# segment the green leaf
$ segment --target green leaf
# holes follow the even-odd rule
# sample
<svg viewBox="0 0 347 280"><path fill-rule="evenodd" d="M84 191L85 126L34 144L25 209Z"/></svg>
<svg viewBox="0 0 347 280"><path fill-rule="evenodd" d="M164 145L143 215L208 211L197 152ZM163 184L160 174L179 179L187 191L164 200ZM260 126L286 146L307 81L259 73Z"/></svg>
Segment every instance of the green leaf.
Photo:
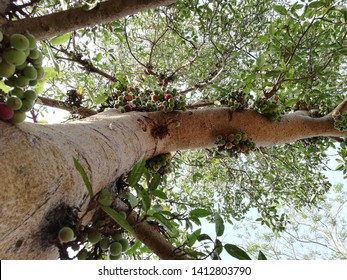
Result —
<svg viewBox="0 0 347 280"><path fill-rule="evenodd" d="M225 244L224 247L228 254L237 259L242 260L251 260L251 259L246 252L237 246L232 244Z"/></svg>
<svg viewBox="0 0 347 280"><path fill-rule="evenodd" d="M274 10L278 13L282 15L287 15L288 12L287 11L285 7L280 5L274 5L272 6L273 10Z"/></svg>
<svg viewBox="0 0 347 280"><path fill-rule="evenodd" d="M87 175L83 167L78 160L74 157L73 158L73 159L75 167L80 174L84 182L90 197L91 199L94 196L92 187Z"/></svg>
<svg viewBox="0 0 347 280"><path fill-rule="evenodd" d="M143 210L146 212L150 209L151 205L151 200L148 193L143 187L138 184L137 183L134 187L137 193L138 197L142 198L141 199L142 205Z"/></svg>
<svg viewBox="0 0 347 280"><path fill-rule="evenodd" d="M194 245L201 233L201 229L198 229L188 236L188 243L189 247L192 247Z"/></svg>
<svg viewBox="0 0 347 280"><path fill-rule="evenodd" d="M136 241L133 246L132 246L124 253L127 255L131 255L135 253L141 246L143 244L139 241Z"/></svg>
<svg viewBox="0 0 347 280"><path fill-rule="evenodd" d="M307 6L310 8L318 8L326 6L324 5L326 4L322 1L314 1L316 2L312 2Z"/></svg>
<svg viewBox="0 0 347 280"><path fill-rule="evenodd" d="M300 99L296 98L292 99L291 99L285 102L285 105L290 107L291 106L292 106L297 103Z"/></svg>
<svg viewBox="0 0 347 280"><path fill-rule="evenodd" d="M142 176L145 170L145 166L146 160L144 154L134 165L127 179L129 185L133 187L137 185L138 182Z"/></svg>
<svg viewBox="0 0 347 280"><path fill-rule="evenodd" d="M101 206L102 210L108 214L117 224L130 233L134 235L135 235L134 231L133 229L124 216L113 209L112 208L105 206Z"/></svg>
<svg viewBox="0 0 347 280"><path fill-rule="evenodd" d="M264 255L262 251L259 250L258 256L258 260L267 260L266 256Z"/></svg>
<svg viewBox="0 0 347 280"><path fill-rule="evenodd" d="M212 238L208 235L206 234L202 234L198 236L197 239L199 241L207 240L211 240L212 242Z"/></svg>
<svg viewBox="0 0 347 280"><path fill-rule="evenodd" d="M68 41L69 41L70 38L72 34L71 32L67 33L66 33L62 35L57 36L51 39L50 38L50 43L55 46L61 45L62 44Z"/></svg>
<svg viewBox="0 0 347 280"><path fill-rule="evenodd" d="M50 46L46 45L46 48L48 52L50 58L54 66L55 71L58 72L60 71L60 68L57 62L56 61L55 56Z"/></svg>
<svg viewBox="0 0 347 280"><path fill-rule="evenodd" d="M199 218L210 216L212 214L209 210L198 208L196 209L195 209L191 211L190 212L190 216L201 217Z"/></svg>
<svg viewBox="0 0 347 280"><path fill-rule="evenodd" d="M217 236L219 236L223 235L224 231L225 228L223 219L220 215L220 214L216 213L218 214L215 214L215 231Z"/></svg>
<svg viewBox="0 0 347 280"><path fill-rule="evenodd" d="M160 213L154 213L153 216L156 220L166 227L169 231L175 231L175 227L165 216Z"/></svg>
<svg viewBox="0 0 347 280"><path fill-rule="evenodd" d="M160 185L161 181L161 175L157 173L155 173L152 177L152 179L151 179L149 188L151 191L156 190L159 185Z"/></svg>
<svg viewBox="0 0 347 280"><path fill-rule="evenodd" d="M152 194L157 197L165 200L166 199L168 198L166 194L166 193L161 190L156 190L152 191Z"/></svg>

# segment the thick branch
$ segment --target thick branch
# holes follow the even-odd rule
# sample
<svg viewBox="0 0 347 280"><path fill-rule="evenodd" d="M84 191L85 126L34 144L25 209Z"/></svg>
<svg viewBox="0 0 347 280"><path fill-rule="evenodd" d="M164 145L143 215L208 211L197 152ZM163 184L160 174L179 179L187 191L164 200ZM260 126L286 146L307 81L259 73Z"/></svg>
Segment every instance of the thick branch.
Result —
<svg viewBox="0 0 347 280"><path fill-rule="evenodd" d="M185 255L180 250L176 248L161 234L153 229L151 225L146 221L138 221L139 216L135 211L131 211L127 218L128 221L133 228L137 239L147 246L152 252L156 254L159 258L167 260L184 260L189 258ZM128 212L128 206L119 199L116 199L115 203L116 207L115 206L116 210L121 211Z"/></svg>
<svg viewBox="0 0 347 280"><path fill-rule="evenodd" d="M32 18L28 18L11 22L11 21L1 25L1 29L5 34L22 33L30 33L38 39L46 39L88 26L92 26L105 23L122 18L126 16L134 14L146 9L154 8L162 5L166 6L175 3L175 0L110 0L98 4L95 8L89 11L86 11L81 8L74 8L64 11L40 17Z"/></svg>
<svg viewBox="0 0 347 280"><path fill-rule="evenodd" d="M216 136L224 132L229 132L234 129L244 131L259 146L268 146L288 143L300 139L318 136L328 136L347 137L347 131L343 132L334 129L332 117L313 118L301 113L295 113L284 116L277 122L271 122L261 115L251 110L232 112L228 109L202 109L193 111L168 113L158 112L147 113L135 112L120 114L114 109L72 123L48 125L25 123L14 125L0 121L0 190L0 219L0 258L20 259L57 258L57 252L52 249L52 245L44 247L42 243L42 223L48 223L47 213L61 203L81 209L81 215L85 213L88 202L87 192L83 180L74 166L72 157L77 158L85 168L95 193L106 187L122 175L127 173L136 161L144 154L147 158L174 150L203 148L216 146ZM136 225L142 233L147 231L140 225Z"/></svg>

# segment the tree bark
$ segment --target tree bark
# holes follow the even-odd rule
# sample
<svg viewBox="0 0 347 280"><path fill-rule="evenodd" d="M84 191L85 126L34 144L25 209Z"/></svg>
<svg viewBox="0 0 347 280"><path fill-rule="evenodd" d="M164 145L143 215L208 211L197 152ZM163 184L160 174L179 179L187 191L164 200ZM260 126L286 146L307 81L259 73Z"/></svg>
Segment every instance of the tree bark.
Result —
<svg viewBox="0 0 347 280"><path fill-rule="evenodd" d="M154 8L160 6L166 6L175 3L177 0L111 0L99 3L96 7L89 11L86 11L80 7L67 10L39 17L22 19L21 20L4 22L0 25L0 29L6 34L9 35L15 33L30 33L37 39L45 39L49 38L79 29L84 27L107 23L113 20L115 20L137 13L146 9Z"/></svg>
<svg viewBox="0 0 347 280"><path fill-rule="evenodd" d="M320 136L328 136L347 137L347 131L343 132L334 129L331 116L315 119L301 113L288 114L276 122L271 122L261 115L251 110L232 112L228 109L204 109L192 111L167 113L157 112L148 113L136 112L121 114L113 109L82 120L64 124L43 125L28 123L14 125L0 121L0 202L0 259L57 259L58 251L53 245L43 241L45 237L44 227L50 222L48 214L61 203L81 209L80 215L84 214L89 201L85 186L73 163L72 157L76 157L85 168L95 193L106 187L122 175L128 172L136 161L143 155L148 158L171 151L186 149L195 149L215 146L216 135L230 132L234 129L244 131L259 146L268 146L282 144L305 138Z"/></svg>

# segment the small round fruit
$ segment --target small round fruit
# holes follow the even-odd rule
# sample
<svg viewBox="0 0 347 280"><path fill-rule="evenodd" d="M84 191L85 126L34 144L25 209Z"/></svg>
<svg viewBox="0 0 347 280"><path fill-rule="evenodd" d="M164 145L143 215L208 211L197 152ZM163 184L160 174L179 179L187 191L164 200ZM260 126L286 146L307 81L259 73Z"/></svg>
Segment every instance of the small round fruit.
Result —
<svg viewBox="0 0 347 280"><path fill-rule="evenodd" d="M122 252L124 252L128 250L129 248L129 241L127 239L123 238L122 238L118 241L122 246Z"/></svg>
<svg viewBox="0 0 347 280"><path fill-rule="evenodd" d="M8 63L5 59L1 61L0 66L0 77L3 77L8 78L12 76L15 72L16 69L14 65L9 63Z"/></svg>
<svg viewBox="0 0 347 280"><path fill-rule="evenodd" d="M27 100L35 101L38 95L37 95L36 91L32 90L28 90L24 92L24 98Z"/></svg>
<svg viewBox="0 0 347 280"><path fill-rule="evenodd" d="M0 120L8 120L12 118L14 114L14 111L9 107L5 104L4 103L0 103Z"/></svg>
<svg viewBox="0 0 347 280"><path fill-rule="evenodd" d="M171 94L165 94L164 97L165 100L168 100L173 98L173 95Z"/></svg>
<svg viewBox="0 0 347 280"><path fill-rule="evenodd" d="M36 67L37 73L37 80L39 80L43 78L44 76L44 69L42 67L38 67L37 69Z"/></svg>
<svg viewBox="0 0 347 280"><path fill-rule="evenodd" d="M30 80L36 80L37 78L37 70L32 66L26 66L28 67L24 68L23 72L24 76L28 78Z"/></svg>
<svg viewBox="0 0 347 280"><path fill-rule="evenodd" d="M3 57L7 62L16 66L24 63L26 59L25 53L23 51L15 49L9 49L5 51L4 50Z"/></svg>
<svg viewBox="0 0 347 280"><path fill-rule="evenodd" d="M15 96L22 99L24 97L24 93L23 89L19 88L17 88L17 87L13 89L9 92L11 96Z"/></svg>
<svg viewBox="0 0 347 280"><path fill-rule="evenodd" d="M10 38L10 42L13 47L18 50L25 50L29 48L29 40L24 35L20 34L12 34Z"/></svg>
<svg viewBox="0 0 347 280"><path fill-rule="evenodd" d="M98 232L89 232L88 235L88 241L93 244L95 244L99 242L101 238L101 234Z"/></svg>
<svg viewBox="0 0 347 280"><path fill-rule="evenodd" d="M33 80L29 81L29 86L36 86L38 84L38 80L36 79L37 80Z"/></svg>
<svg viewBox="0 0 347 280"><path fill-rule="evenodd" d="M16 66L17 71L18 70L22 70L26 68L28 64L25 60L25 62L23 64L19 65Z"/></svg>
<svg viewBox="0 0 347 280"><path fill-rule="evenodd" d="M22 103L21 99L16 96L12 96L8 98L6 102L6 105L12 109L13 110L19 110L21 108L22 104Z"/></svg>
<svg viewBox="0 0 347 280"><path fill-rule="evenodd" d="M35 60L39 59L40 57L41 52L37 50L33 49L35 50L31 50L29 54L29 58Z"/></svg>
<svg viewBox="0 0 347 280"><path fill-rule="evenodd" d="M23 122L26 118L26 116L25 112L17 111L15 111L13 116L10 120L10 122L14 123L15 124Z"/></svg>
<svg viewBox="0 0 347 280"><path fill-rule="evenodd" d="M24 112L28 112L29 111L33 108L34 104L35 103L31 100L28 100L24 98L23 100L22 98L22 108L21 106L20 111Z"/></svg>
<svg viewBox="0 0 347 280"><path fill-rule="evenodd" d="M133 110L132 106L129 104L125 104L124 107L123 107L126 112L129 112Z"/></svg>
<svg viewBox="0 0 347 280"><path fill-rule="evenodd" d="M36 40L34 36L30 34L24 34L24 36L28 39L29 43L29 45L28 49L32 50L36 48Z"/></svg>
<svg viewBox="0 0 347 280"><path fill-rule="evenodd" d="M112 238L114 241L120 241L118 240L122 239L122 233L117 233L113 235Z"/></svg>
<svg viewBox="0 0 347 280"><path fill-rule="evenodd" d="M113 256L117 256L121 254L122 252L122 247L121 243L117 242L115 242L111 244L109 248L110 254Z"/></svg>
<svg viewBox="0 0 347 280"><path fill-rule="evenodd" d="M58 234L58 237L61 242L64 243L72 241L74 238L74 231L69 227L65 227L61 228Z"/></svg>
<svg viewBox="0 0 347 280"><path fill-rule="evenodd" d="M110 245L110 241L109 238L104 238L100 240L100 247L102 250L106 250L108 249Z"/></svg>
<svg viewBox="0 0 347 280"><path fill-rule="evenodd" d="M24 76L20 76L16 78L15 82L15 86L18 87L26 87L29 83L30 80L26 77Z"/></svg>
<svg viewBox="0 0 347 280"><path fill-rule="evenodd" d="M109 256L110 260L117 260L121 259L121 255L118 255L114 256L110 254Z"/></svg>
<svg viewBox="0 0 347 280"><path fill-rule="evenodd" d="M86 249L82 249L77 255L77 259L80 260L86 260L88 257L88 251Z"/></svg>

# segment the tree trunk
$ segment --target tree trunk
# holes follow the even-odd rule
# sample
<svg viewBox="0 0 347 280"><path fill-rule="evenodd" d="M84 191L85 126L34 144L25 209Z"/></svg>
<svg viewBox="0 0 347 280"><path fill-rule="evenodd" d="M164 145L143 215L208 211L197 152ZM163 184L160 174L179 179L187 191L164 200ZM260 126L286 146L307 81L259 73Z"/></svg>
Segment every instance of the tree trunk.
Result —
<svg viewBox="0 0 347 280"><path fill-rule="evenodd" d="M85 185L73 163L74 156L85 168L95 193L106 187L122 175L128 172L136 161L144 154L147 158L171 151L186 149L195 149L215 146L216 136L222 133L227 133L234 129L244 131L259 146L267 146L288 143L299 139L317 136L347 136L347 132L341 132L333 129L331 116L315 119L303 114L295 113L287 115L277 122L271 122L261 115L251 110L232 112L228 109L206 109L193 111L167 113L155 112L150 113L134 112L119 115L114 109L73 123L44 125L25 123L14 125L0 121L0 179L1 222L0 227L0 259L57 259L58 251L51 243L47 242L44 229L49 224L51 211L63 203L81 210L80 215L84 214L89 201Z"/></svg>
<svg viewBox="0 0 347 280"><path fill-rule="evenodd" d="M32 18L26 18L21 20L4 22L0 22L0 28L4 33L9 35L15 33L30 33L37 39L46 39L82 28L88 26L92 26L107 23L113 20L115 20L137 13L146 9L154 8L160 6L166 6L175 3L177 0L111 0L99 3L96 7L89 11L86 11L80 7L74 8L45 16Z"/></svg>

